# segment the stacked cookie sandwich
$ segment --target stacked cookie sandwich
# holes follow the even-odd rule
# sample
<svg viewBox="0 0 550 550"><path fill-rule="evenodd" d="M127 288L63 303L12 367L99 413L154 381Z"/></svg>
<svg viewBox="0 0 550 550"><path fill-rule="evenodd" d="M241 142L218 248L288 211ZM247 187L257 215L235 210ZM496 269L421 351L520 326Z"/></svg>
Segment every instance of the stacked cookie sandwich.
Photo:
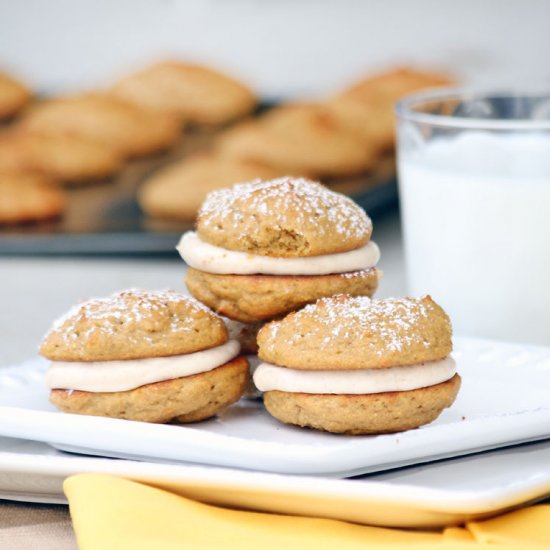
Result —
<svg viewBox="0 0 550 550"><path fill-rule="evenodd" d="M180 254L189 266L186 276L186 284L192 295L215 311L232 319L246 323L256 323L276 318L325 296L341 293L371 296L377 288L380 274L376 267L380 254L377 245L371 240L372 224L365 212L350 199L308 179L285 177L268 181L253 181L210 193L201 208L197 219L196 232L184 233L177 247Z"/></svg>

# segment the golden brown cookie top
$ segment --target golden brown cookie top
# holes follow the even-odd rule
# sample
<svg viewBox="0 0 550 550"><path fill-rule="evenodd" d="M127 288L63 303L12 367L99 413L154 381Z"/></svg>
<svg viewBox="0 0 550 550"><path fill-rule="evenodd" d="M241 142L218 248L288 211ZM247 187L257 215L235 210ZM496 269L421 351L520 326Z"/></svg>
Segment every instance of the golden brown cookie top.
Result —
<svg viewBox="0 0 550 550"><path fill-rule="evenodd" d="M222 319L194 299L174 291L149 291L133 289L119 292L109 297L89 300L77 306L56 322L42 342L40 353L49 360L64 361L100 361L134 359L175 355L191 353L223 344L228 340L226 327Z"/></svg>
<svg viewBox="0 0 550 550"><path fill-rule="evenodd" d="M48 178L36 174L12 172L14 173L0 172L0 224L11 224L47 220L59 216L63 211L65 204L65 196L62 190L53 185Z"/></svg>
<svg viewBox="0 0 550 550"><path fill-rule="evenodd" d="M217 246L232 250L242 251L265 256L286 257L302 257L336 253L351 250L368 243L372 232L372 222L361 207L345 196L331 191L319 183L303 178L286 177L267 181L258 180L237 185L210 193L199 211L197 222L197 232L201 239Z"/></svg>
<svg viewBox="0 0 550 550"><path fill-rule="evenodd" d="M253 93L239 81L210 68L181 62L165 61L154 65L120 80L110 91L112 95L146 108L159 112L166 113L197 124L220 124L252 111L257 101Z"/></svg>
<svg viewBox="0 0 550 550"><path fill-rule="evenodd" d="M385 109L381 108L377 105L360 101L353 97L344 96L331 99L326 104L327 109L329 109L333 115L339 119L341 123L357 133L363 139L365 147L372 151L374 155L379 153L392 146L394 142L394 131L395 123L393 109Z"/></svg>
<svg viewBox="0 0 550 550"><path fill-rule="evenodd" d="M0 132L0 170L7 171L28 172L46 176L68 183L75 183L104 178L111 175L121 167L122 159L118 153L108 146L98 142L75 136L34 133L17 128L11 131Z"/></svg>
<svg viewBox="0 0 550 550"><path fill-rule="evenodd" d="M125 156L136 156L149 154L169 147L179 136L180 131L178 123L168 116L161 113L154 113L113 97L96 93L88 93L51 99L36 104L27 110L20 124L27 131L49 134L76 136L99 142L110 147Z"/></svg>
<svg viewBox="0 0 550 550"><path fill-rule="evenodd" d="M297 369L320 370L341 370L411 365L445 358L452 350L450 321L446 313L428 295L421 298L393 298L374 300L364 297L352 297L348 295L338 295L327 298L323 298L299 311L290 314L283 319L269 323L260 330L258 335L259 355L264 361Z"/></svg>
<svg viewBox="0 0 550 550"><path fill-rule="evenodd" d="M21 83L12 77L4 73L0 73L0 118L9 117L13 116L23 108L27 104L31 97L30 91Z"/></svg>
<svg viewBox="0 0 550 550"><path fill-rule="evenodd" d="M342 92L341 96L352 98L372 104L383 105L391 105L406 95L410 93L424 89L451 85L454 81L449 76L441 73L423 71L408 67L400 67L371 76L356 83Z"/></svg>
<svg viewBox="0 0 550 550"><path fill-rule="evenodd" d="M356 128L344 123L327 105L319 103L293 103L274 108L259 118L245 122L225 132L217 141L217 146L223 155L250 159L286 169L287 173L320 177L337 177L362 173L373 167L376 160L372 150L366 147L363 138Z"/></svg>

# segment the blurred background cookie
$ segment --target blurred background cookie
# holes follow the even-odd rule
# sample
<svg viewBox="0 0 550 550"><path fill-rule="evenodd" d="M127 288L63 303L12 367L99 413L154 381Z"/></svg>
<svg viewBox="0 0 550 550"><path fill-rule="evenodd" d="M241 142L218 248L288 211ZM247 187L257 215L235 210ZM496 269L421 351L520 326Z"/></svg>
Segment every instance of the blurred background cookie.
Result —
<svg viewBox="0 0 550 550"><path fill-rule="evenodd" d="M405 96L416 91L452 85L453 81L450 76L433 72L422 71L407 67L401 67L371 76L367 76L342 91L329 102L342 117L351 122L354 116L359 126L363 127L367 137L380 150L388 150L394 148L395 136L395 122L394 109L395 103Z"/></svg>
<svg viewBox="0 0 550 550"><path fill-rule="evenodd" d="M38 175L4 172L0 171L0 225L43 221L58 217L62 214L65 203L65 198L62 190L56 188L48 178Z"/></svg>
<svg viewBox="0 0 550 550"><path fill-rule="evenodd" d="M363 78L341 92L339 97L346 97L366 104L384 106L392 105L406 95L419 90L452 85L454 80L449 76L441 73L424 71L409 67L400 67L391 70Z"/></svg>
<svg viewBox="0 0 550 550"><path fill-rule="evenodd" d="M28 172L47 176L65 183L78 184L96 180L101 180L112 175L121 168L122 160L119 154L110 147L96 141L92 141L83 137L52 133L48 134L15 130L0 134L0 170Z"/></svg>
<svg viewBox="0 0 550 550"><path fill-rule="evenodd" d="M44 101L30 108L25 114L20 124L26 131L53 135L76 136L95 141L110 147L122 156L131 157L146 155L167 149L180 137L180 127L171 117L142 109L119 99L98 94L83 94Z"/></svg>
<svg viewBox="0 0 550 550"><path fill-rule="evenodd" d="M209 192L219 188L228 187L235 183L249 181L257 178L270 179L283 174L278 169L252 161L235 158L225 157L209 153L202 153L179 161L162 168L145 181L139 189L138 200L141 207L148 215L159 218L176 220L191 221L195 218L200 206Z"/></svg>
<svg viewBox="0 0 550 550"><path fill-rule="evenodd" d="M326 107L340 122L344 126L356 133L362 139L364 146L372 157L378 158L380 154L392 150L395 141L394 132L395 134L393 108L380 108L345 96L331 99L325 102Z"/></svg>
<svg viewBox="0 0 550 550"><path fill-rule="evenodd" d="M291 174L315 177L336 177L365 172L373 166L374 156L372 151L366 147L360 134L351 125L346 124L325 105L310 103L297 103L274 108L253 122L248 122L226 132L217 143L218 150L224 155L256 161L277 167Z"/></svg>
<svg viewBox="0 0 550 550"><path fill-rule="evenodd" d="M253 110L257 102L255 95L243 84L231 77L208 67L176 61L165 61L154 65L134 74L121 79L110 90L110 95L123 99L136 105L175 117L182 121L187 121L199 125L212 125L221 124L246 114Z"/></svg>
<svg viewBox="0 0 550 550"><path fill-rule="evenodd" d="M31 97L31 92L20 82L6 73L0 72L0 119L8 118L13 116L21 110L29 101Z"/></svg>

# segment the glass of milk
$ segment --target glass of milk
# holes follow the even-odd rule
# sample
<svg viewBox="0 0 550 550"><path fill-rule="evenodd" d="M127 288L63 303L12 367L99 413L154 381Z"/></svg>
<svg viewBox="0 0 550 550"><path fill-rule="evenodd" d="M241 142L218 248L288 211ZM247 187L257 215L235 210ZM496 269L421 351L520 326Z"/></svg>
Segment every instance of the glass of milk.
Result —
<svg viewBox="0 0 550 550"><path fill-rule="evenodd" d="M409 291L413 295L429 294L445 308L451 317L456 334L550 345L550 95L479 94L450 90L411 95L397 105L399 186Z"/></svg>

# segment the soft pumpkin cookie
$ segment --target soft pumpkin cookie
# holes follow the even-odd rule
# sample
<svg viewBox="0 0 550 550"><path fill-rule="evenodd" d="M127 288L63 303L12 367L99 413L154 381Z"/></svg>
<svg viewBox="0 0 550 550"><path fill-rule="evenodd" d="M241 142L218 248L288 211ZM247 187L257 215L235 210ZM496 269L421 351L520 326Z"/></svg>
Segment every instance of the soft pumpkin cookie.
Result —
<svg viewBox="0 0 550 550"><path fill-rule="evenodd" d="M180 134L179 126L171 117L139 108L134 105L106 95L89 93L46 100L35 105L27 111L21 122L21 126L30 132L53 135L76 136L95 141L107 146L121 155L127 157L148 155L166 149L176 141Z"/></svg>
<svg viewBox="0 0 550 550"><path fill-rule="evenodd" d="M38 175L19 173L0 173L0 225L43 221L58 217L62 214L65 204L65 197L63 191L54 186L49 179Z"/></svg>
<svg viewBox="0 0 550 550"><path fill-rule="evenodd" d="M398 67L360 80L341 92L340 97L347 97L368 104L382 106L391 105L408 94L425 89L447 86L454 82L448 75L440 73L419 70L408 67Z"/></svg>
<svg viewBox="0 0 550 550"><path fill-rule="evenodd" d="M329 190L318 182L302 178L285 177L278 179L245 183L210 193L201 208L197 220L197 236L214 245L236 251L265 256L296 258L325 255L353 250L368 243L372 233L372 223L362 208L349 198Z"/></svg>
<svg viewBox="0 0 550 550"><path fill-rule="evenodd" d="M395 121L394 110L396 102L409 94L427 89L451 85L454 81L447 75L434 72L423 71L408 67L401 67L367 77L353 84L344 90L329 102L337 115L342 118L345 124L362 124L362 133L376 150L387 150L394 147L395 137Z"/></svg>
<svg viewBox="0 0 550 550"><path fill-rule="evenodd" d="M326 178L354 175L362 173L372 168L375 162L375 155L372 149L365 147L364 140L354 127L344 122L327 105L320 103L298 103L285 105L273 109L263 116L253 121L248 121L226 131L217 142L218 151L224 155L251 160L278 167L289 174Z"/></svg>
<svg viewBox="0 0 550 550"><path fill-rule="evenodd" d="M139 190L138 198L140 206L150 216L157 218L186 221L193 221L201 205L209 192L235 184L257 178L267 179L281 175L280 170L255 162L219 156L207 153L201 153L166 166L156 172L142 184Z"/></svg>
<svg viewBox="0 0 550 550"><path fill-rule="evenodd" d="M112 175L121 168L122 160L121 156L109 147L98 142L75 136L42 134L18 129L12 131L6 131L0 135L0 170L5 171L30 173L48 177L71 185L82 184L103 179Z"/></svg>
<svg viewBox="0 0 550 550"><path fill-rule="evenodd" d="M255 370L254 383L264 394L264 404L271 415L285 423L337 433L360 434L397 432L419 427L436 419L443 409L453 404L460 386L460 380L451 357L451 326L448 316L430 297L374 300L361 296L339 295L322 299L282 319L266 324L258 333L259 356L264 362Z"/></svg>
<svg viewBox="0 0 550 550"><path fill-rule="evenodd" d="M248 381L248 363L239 353L240 347L238 341L230 340L223 320L201 304L186 296L172 291L148 291L128 290L107 298L91 300L76 307L55 324L42 343L41 354L52 362L45 378L51 390L50 401L65 412L162 423L170 421L197 421L211 416L240 398Z"/></svg>
<svg viewBox="0 0 550 550"><path fill-rule="evenodd" d="M180 120L198 124L221 124L248 113L255 107L257 100L253 93L245 85L234 79L213 69L198 65L173 61L166 61L158 63L139 72L123 78L112 87L110 94L141 107L172 116Z"/></svg>
<svg viewBox="0 0 550 550"><path fill-rule="evenodd" d="M27 104L31 97L31 93L23 84L12 77L4 73L0 73L0 119L14 116L16 114Z"/></svg>
<svg viewBox="0 0 550 550"><path fill-rule="evenodd" d="M187 272L186 283L191 293L205 304L226 316L247 323L255 323L279 317L320 297L342 292L360 295L371 295L376 289L380 275L376 267L379 256L378 246L371 241L372 223L364 211L350 199L310 180L288 177L265 181L254 181L211 193L202 206L197 219L197 231L184 234L178 246L180 254L190 267Z"/></svg>
<svg viewBox="0 0 550 550"><path fill-rule="evenodd" d="M376 291L381 273L374 267L347 273L340 273L317 275L279 275L275 276L262 274L244 275L217 274L209 273L192 268L188 268L185 279L187 287L193 296L219 313L233 319L238 319L245 323L256 323L260 320L272 319L278 317L314 301L321 296L329 296L345 292L352 295L361 295L372 296Z"/></svg>

